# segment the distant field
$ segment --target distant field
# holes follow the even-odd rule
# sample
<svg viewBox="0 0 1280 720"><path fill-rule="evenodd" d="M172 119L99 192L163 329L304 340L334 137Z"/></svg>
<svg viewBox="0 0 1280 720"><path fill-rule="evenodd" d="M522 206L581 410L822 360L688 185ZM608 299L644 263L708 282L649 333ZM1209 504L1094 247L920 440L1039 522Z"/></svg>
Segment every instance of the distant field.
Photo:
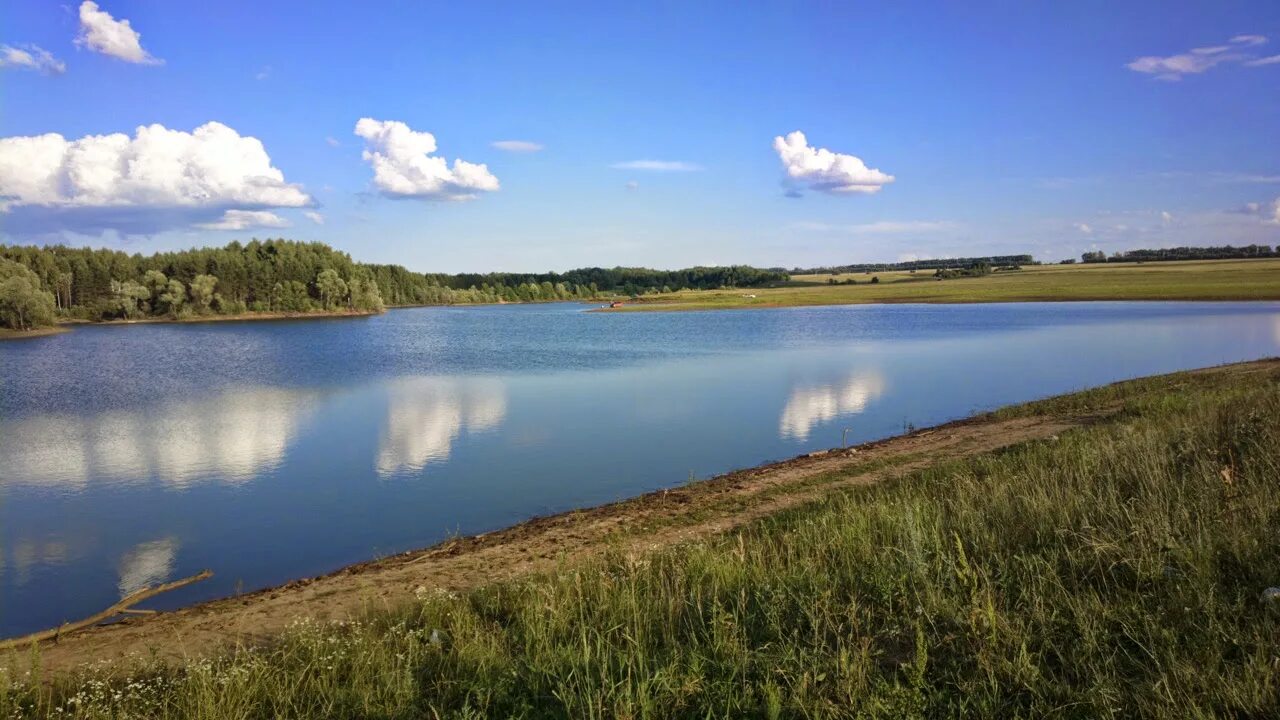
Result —
<svg viewBox="0 0 1280 720"><path fill-rule="evenodd" d="M983 277L935 280L931 270L849 274L795 276L783 287L704 291L685 291L644 298L642 303L623 307L632 310L655 310L674 305L682 309L703 309L875 303L963 303L1040 301L1121 300L1280 300L1280 259L1173 262L1027 266L1023 270L996 273ZM855 280L857 284L832 285L828 281L833 277L838 281Z"/></svg>

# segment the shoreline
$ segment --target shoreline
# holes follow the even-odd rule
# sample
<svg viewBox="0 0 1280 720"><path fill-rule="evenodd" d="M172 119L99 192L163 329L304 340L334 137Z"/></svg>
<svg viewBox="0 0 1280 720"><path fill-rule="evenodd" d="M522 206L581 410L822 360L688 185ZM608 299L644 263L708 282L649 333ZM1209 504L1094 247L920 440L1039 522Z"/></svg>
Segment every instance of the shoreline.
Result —
<svg viewBox="0 0 1280 720"><path fill-rule="evenodd" d="M783 303L717 304L689 302L666 303L643 300L625 304L618 308L597 307L586 312L689 312L735 310L771 310L793 308L843 307L857 305L990 305L1048 303L1221 303L1245 304L1280 303L1280 295L1274 298L1215 297L1193 298L1142 297L1136 298L1090 297L1071 297L992 299L918 299L914 298L894 299L851 300L847 302Z"/></svg>
<svg viewBox="0 0 1280 720"><path fill-rule="evenodd" d="M0 328L0 341L13 340L25 340L53 336L72 331L62 323L56 325L48 327L42 327L29 330L13 330L4 328Z"/></svg>
<svg viewBox="0 0 1280 720"><path fill-rule="evenodd" d="M42 666L54 674L89 664L148 657L177 662L243 645L261 645L303 616L322 621L345 620L373 608L401 605L423 592L455 592L558 569L618 548L639 553L722 533L775 513L823 498L828 491L887 481L940 463L1056 436L1069 430L1108 420L1123 412L1124 402L1108 402L1089 409L1085 403L1060 402L1081 394L1071 394L1023 404L855 446L815 452L613 502L529 519L515 525L341 567L321 575L296 579L270 587L88 628L39 645ZM1231 377L1280 370L1280 359L1268 359L1126 381L1101 387L1112 388L1191 375ZM28 662L30 646L0 652L0 667Z"/></svg>
<svg viewBox="0 0 1280 720"><path fill-rule="evenodd" d="M386 311L324 311L297 313L283 312L251 312L228 315L206 315L183 318L143 318L131 320L123 319L100 321L68 321L59 324L69 325L112 326L150 324L191 324L229 322L278 321L295 320L356 318L376 316Z"/></svg>
<svg viewBox="0 0 1280 720"><path fill-rule="evenodd" d="M72 332L76 327L89 326L124 326L162 324L197 324L231 322L257 322L362 318L384 314L387 310L378 311L332 311L297 313L269 312L195 316L184 318L153 317L134 319L120 319L99 321L76 319L66 319L58 320L55 325L24 331L16 331L0 328L0 340L16 340L46 337Z"/></svg>

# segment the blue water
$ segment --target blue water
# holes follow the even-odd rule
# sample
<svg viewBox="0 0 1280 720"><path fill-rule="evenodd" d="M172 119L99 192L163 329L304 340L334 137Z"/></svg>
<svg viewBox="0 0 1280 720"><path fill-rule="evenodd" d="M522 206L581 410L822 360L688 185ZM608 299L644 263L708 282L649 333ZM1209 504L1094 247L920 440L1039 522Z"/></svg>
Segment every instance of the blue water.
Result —
<svg viewBox="0 0 1280 720"><path fill-rule="evenodd" d="M890 305L676 313L588 313L575 304L407 309L372 318L321 321L83 327L57 337L0 343L0 638L89 615L134 589L212 568L215 578L155 600L150 607L166 608L331 571L346 564L437 542L449 534L485 532L538 515L604 502L820 448L874 439L1007 404L1147 374L1280 355L1280 303L1032 303L985 305Z"/></svg>

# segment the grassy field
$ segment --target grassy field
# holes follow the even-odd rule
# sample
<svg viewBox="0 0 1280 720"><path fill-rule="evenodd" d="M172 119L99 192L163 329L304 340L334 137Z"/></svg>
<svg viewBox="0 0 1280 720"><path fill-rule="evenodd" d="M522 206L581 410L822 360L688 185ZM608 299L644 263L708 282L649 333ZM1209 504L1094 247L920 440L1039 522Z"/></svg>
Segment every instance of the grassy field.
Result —
<svg viewBox="0 0 1280 720"><path fill-rule="evenodd" d="M644 303L625 305L623 310L696 309L875 303L961 303L1038 301L1123 300L1280 300L1280 259L1030 266L1018 271L998 272L982 277L935 280L931 271L839 275L836 280L856 280L856 285L830 285L830 275L795 276L786 286L775 288L702 291L685 291L644 298ZM871 277L879 277L880 283L871 284Z"/></svg>
<svg viewBox="0 0 1280 720"><path fill-rule="evenodd" d="M1134 382L999 411L1000 418L1067 411L1105 418L1054 437L920 470L894 482L843 489L725 536L637 555L619 552L557 572L459 594L421 590L418 602L342 624L301 623L261 647L175 669L157 665L117 666L44 683L0 673L0 716L113 718L432 717L704 718L709 717L1275 717L1280 714L1280 602L1260 599L1280 577L1280 364L1237 372L1175 375Z"/></svg>

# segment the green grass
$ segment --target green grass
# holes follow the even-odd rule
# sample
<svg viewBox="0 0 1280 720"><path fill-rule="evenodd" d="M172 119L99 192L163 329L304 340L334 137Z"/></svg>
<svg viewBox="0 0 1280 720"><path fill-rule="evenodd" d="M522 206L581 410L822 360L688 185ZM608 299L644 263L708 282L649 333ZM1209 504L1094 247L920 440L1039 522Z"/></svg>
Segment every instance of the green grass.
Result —
<svg viewBox="0 0 1280 720"><path fill-rule="evenodd" d="M775 288L702 291L685 291L646 298L646 303L624 306L631 310L696 309L875 303L961 303L1042 301L1117 300L1280 300L1280 259L1195 261L1135 264L1063 265L1029 266L1019 271L993 273L987 276L936 281L928 271L840 275L838 279L856 279L857 285L828 285L827 276L797 276L786 286ZM868 280L875 275L882 281L873 285Z"/></svg>
<svg viewBox="0 0 1280 720"><path fill-rule="evenodd" d="M634 557L619 553L559 572L456 595L426 591L410 606L341 625L303 623L270 645L173 670L154 666L39 683L0 675L0 715L121 718L418 717L1000 717L1275 717L1280 715L1280 607L1264 606L1259 593L1280 583L1280 373L1274 364L1261 371L1169 376L1124 384L1002 411L1007 416L1049 411L1123 411L1093 425L964 461L941 464L891 483L845 490L722 537Z"/></svg>

